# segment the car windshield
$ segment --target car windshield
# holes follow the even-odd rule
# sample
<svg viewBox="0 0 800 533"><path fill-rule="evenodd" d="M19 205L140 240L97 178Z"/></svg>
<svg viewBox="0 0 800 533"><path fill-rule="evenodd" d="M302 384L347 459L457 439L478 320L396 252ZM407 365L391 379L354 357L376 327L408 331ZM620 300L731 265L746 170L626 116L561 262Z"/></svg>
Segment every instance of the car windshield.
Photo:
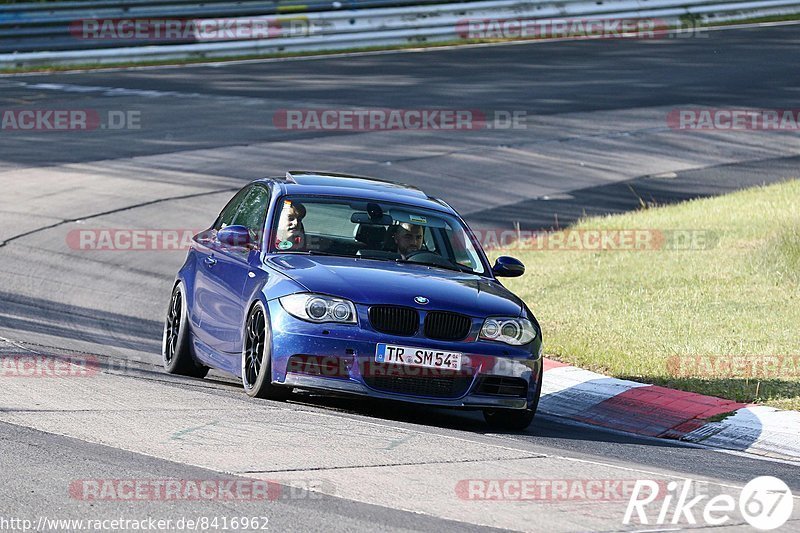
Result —
<svg viewBox="0 0 800 533"><path fill-rule="evenodd" d="M291 196L281 200L273 226L271 249L272 253L304 253L414 263L477 274L486 274L484 264L463 223L448 214L407 205L350 198L332 198Z"/></svg>

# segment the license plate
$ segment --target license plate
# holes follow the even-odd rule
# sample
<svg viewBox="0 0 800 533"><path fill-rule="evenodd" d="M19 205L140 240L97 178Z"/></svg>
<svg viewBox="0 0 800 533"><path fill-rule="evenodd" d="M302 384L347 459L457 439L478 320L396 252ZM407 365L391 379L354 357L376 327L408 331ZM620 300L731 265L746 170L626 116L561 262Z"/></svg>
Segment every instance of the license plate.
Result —
<svg viewBox="0 0 800 533"><path fill-rule="evenodd" d="M379 343L376 348L375 361L379 363L387 363L429 368L440 368L458 371L461 369L461 353L433 349L395 345Z"/></svg>

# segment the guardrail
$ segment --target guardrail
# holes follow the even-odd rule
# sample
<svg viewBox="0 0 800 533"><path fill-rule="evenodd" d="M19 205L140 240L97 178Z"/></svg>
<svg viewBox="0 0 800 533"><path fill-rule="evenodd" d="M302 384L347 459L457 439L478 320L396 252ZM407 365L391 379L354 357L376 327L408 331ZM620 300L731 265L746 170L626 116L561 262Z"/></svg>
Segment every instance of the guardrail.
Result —
<svg viewBox="0 0 800 533"><path fill-rule="evenodd" d="M0 53L49 50L54 51L112 47L109 43L80 41L72 36L71 27L75 22L89 19L104 20L186 20L256 16L333 11L339 9L362 9L388 7L421 6L441 3L441 0L347 0L343 2L334 0L314 1L307 2L303 0L257 1L204 0L200 5L197 0L132 0L117 2L96 0L87 2L66 2L0 5ZM169 43L169 39L152 39L147 44ZM143 44L130 41L129 45ZM118 42L116 46L127 44Z"/></svg>
<svg viewBox="0 0 800 533"><path fill-rule="evenodd" d="M331 50L458 40L470 37L462 31L466 20L598 18L609 19L657 19L664 24L677 25L681 20L726 21L758 16L800 13L800 0L731 1L697 0L497 0L436 4L433 0L350 0L344 5L339 2L304 3L300 0L273 2L227 2L208 0L198 5L196 0L172 0L168 3L151 0L130 0L119 2L98 1L0 5L0 68L42 65L95 64L195 58L214 58L308 51ZM226 25L261 29L250 38L224 31ZM164 30L167 21L176 24L180 32L169 34ZM137 37L130 35L135 21L142 30Z"/></svg>

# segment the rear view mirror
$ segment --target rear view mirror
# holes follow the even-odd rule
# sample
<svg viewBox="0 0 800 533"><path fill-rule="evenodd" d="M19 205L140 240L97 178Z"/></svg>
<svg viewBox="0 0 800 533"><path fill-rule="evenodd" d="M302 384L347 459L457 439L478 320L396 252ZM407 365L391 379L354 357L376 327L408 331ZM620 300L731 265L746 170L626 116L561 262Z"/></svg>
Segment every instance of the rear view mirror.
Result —
<svg viewBox="0 0 800 533"><path fill-rule="evenodd" d="M351 223L374 225L383 225L387 226L392 224L393 220L391 216L387 214L384 214L378 217L373 218L367 212L354 212L351 216Z"/></svg>
<svg viewBox="0 0 800 533"><path fill-rule="evenodd" d="M244 247L252 244L250 232L247 227L239 225L233 225L220 229L217 233L217 238L220 243L230 246L237 247Z"/></svg>

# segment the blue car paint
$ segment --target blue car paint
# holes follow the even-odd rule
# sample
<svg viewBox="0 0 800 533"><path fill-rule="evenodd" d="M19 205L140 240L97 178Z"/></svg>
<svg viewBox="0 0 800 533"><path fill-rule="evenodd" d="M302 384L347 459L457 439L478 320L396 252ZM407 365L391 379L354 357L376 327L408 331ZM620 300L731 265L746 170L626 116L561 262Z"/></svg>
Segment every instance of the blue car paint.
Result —
<svg viewBox="0 0 800 533"><path fill-rule="evenodd" d="M343 257L298 255L229 249L209 238L209 231L196 236L183 267L178 271L177 280L185 284L194 356L203 364L241 377L241 358L245 318L256 300L261 300L268 312L272 331L272 350L273 382L326 391L453 407L497 407L522 408L531 406L542 376L541 331L534 316L523 302L500 284L492 275L483 251L476 246L487 271L485 275L466 274L422 265ZM475 358L474 382L460 398L432 398L385 392L368 387L360 373L362 367L374 358L377 343L385 343L461 352ZM415 336L394 336L373 331L367 318L369 304L400 305L417 308L423 321L426 312L437 310L457 312L473 318L468 338L458 342L432 340L423 336L421 327ZM320 196L355 197L367 200L401 203L442 212L455 217L466 225L457 213L445 203L408 190L396 191L386 186L354 188L301 185L269 180L257 180L270 188L271 196L260 249L268 251L271 225L283 196L293 194ZM278 298L298 292L316 292L349 299L356 304L358 324L311 323L292 317L282 307ZM529 345L517 346L477 339L483 319L490 316L519 316L529 318L536 326L537 336ZM474 394L473 387L481 375L521 377L529 382L528 399L491 398ZM346 375L323 377L287 373L288 358L296 354L333 358L349 370ZM413 300L422 294L430 300L422 306Z"/></svg>
<svg viewBox="0 0 800 533"><path fill-rule="evenodd" d="M269 266L281 270L285 275L316 292L344 296L357 303L380 303L389 305L418 306L422 309L458 310L469 316L521 316L522 302L490 279L482 276L415 264L345 257L283 255L268 259ZM420 305L413 301L414 296L425 295L431 304Z"/></svg>

